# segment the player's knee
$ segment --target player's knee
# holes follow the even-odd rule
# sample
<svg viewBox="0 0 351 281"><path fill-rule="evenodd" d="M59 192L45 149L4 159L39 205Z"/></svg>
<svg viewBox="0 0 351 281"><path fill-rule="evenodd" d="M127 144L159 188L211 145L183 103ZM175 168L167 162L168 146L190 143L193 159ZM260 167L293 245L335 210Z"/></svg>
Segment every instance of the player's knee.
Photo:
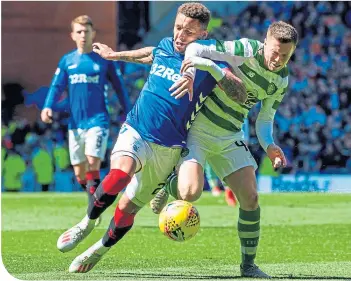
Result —
<svg viewBox="0 0 351 281"><path fill-rule="evenodd" d="M93 157L89 156L91 157L88 157L88 160L89 170L99 170L100 168L101 162L100 158Z"/></svg>
<svg viewBox="0 0 351 281"><path fill-rule="evenodd" d="M189 193L181 193L180 195L180 199L183 200L190 202L193 202L199 199L200 197L200 195L188 192Z"/></svg>
<svg viewBox="0 0 351 281"><path fill-rule="evenodd" d="M258 206L258 194L256 189L251 189L250 191L246 193L246 196L244 196L244 200L246 201L240 203L242 207L246 210L256 210Z"/></svg>
<svg viewBox="0 0 351 281"><path fill-rule="evenodd" d="M96 156L86 155L87 161L89 164L93 164L97 162L100 162L100 158Z"/></svg>
<svg viewBox="0 0 351 281"><path fill-rule="evenodd" d="M202 193L203 185L202 185L198 183L195 183L191 185L187 185L186 188L181 188L179 191L179 195L181 200L184 200L189 202L193 202L199 199Z"/></svg>
<svg viewBox="0 0 351 281"><path fill-rule="evenodd" d="M256 190L250 195L249 202L250 208L253 210L257 209L258 205L258 197L259 197L257 192Z"/></svg>
<svg viewBox="0 0 351 281"><path fill-rule="evenodd" d="M111 162L110 165L111 169L119 169L132 176L135 172L137 165L136 161L131 157L127 156L118 156L120 157L111 158Z"/></svg>
<svg viewBox="0 0 351 281"><path fill-rule="evenodd" d="M136 214L141 208L132 202L128 197L123 195L119 201L118 204L119 211L120 209L123 213L130 214Z"/></svg>

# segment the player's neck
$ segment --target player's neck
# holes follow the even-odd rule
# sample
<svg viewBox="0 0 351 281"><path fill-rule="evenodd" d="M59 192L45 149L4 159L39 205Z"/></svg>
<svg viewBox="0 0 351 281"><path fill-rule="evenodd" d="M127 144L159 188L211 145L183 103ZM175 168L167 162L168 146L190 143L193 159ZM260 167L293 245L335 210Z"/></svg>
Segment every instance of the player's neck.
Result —
<svg viewBox="0 0 351 281"><path fill-rule="evenodd" d="M92 46L87 47L83 48L77 47L77 50L79 54L84 54L91 53L93 50Z"/></svg>
<svg viewBox="0 0 351 281"><path fill-rule="evenodd" d="M262 48L258 50L258 53L259 57L258 55L257 59L261 67L264 68L264 69L269 71L268 67L267 67L265 58L264 53L264 48Z"/></svg>

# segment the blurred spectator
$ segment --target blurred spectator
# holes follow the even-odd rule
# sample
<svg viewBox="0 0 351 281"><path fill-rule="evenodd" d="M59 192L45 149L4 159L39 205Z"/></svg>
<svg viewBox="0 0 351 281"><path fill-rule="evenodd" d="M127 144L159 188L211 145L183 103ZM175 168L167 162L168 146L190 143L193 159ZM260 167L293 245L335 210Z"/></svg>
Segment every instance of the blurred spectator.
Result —
<svg viewBox="0 0 351 281"><path fill-rule="evenodd" d="M34 171L36 175L37 182L41 185L42 191L47 191L49 190L49 186L53 181L53 160L48 150L47 143L46 145L42 139L40 142L40 147L33 151L32 162Z"/></svg>
<svg viewBox="0 0 351 281"><path fill-rule="evenodd" d="M70 167L70 162L68 149L62 141L56 143L53 153L55 161L55 162L56 171L63 171Z"/></svg>
<svg viewBox="0 0 351 281"><path fill-rule="evenodd" d="M5 191L20 191L22 187L22 176L26 169L26 164L25 162L19 154L13 149L8 149L6 158L4 162L3 171L4 171L3 176L4 181L3 182L4 187Z"/></svg>
<svg viewBox="0 0 351 281"><path fill-rule="evenodd" d="M223 23L223 19L219 16L218 16L216 12L213 12L211 15L211 19L209 23L207 28L208 32L210 32L215 28L219 28L221 27Z"/></svg>

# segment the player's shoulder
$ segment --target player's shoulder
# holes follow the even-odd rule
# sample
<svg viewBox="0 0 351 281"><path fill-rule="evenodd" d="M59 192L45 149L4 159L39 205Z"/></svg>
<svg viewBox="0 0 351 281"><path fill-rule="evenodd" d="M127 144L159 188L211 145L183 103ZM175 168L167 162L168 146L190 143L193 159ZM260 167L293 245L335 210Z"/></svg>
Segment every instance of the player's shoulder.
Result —
<svg viewBox="0 0 351 281"><path fill-rule="evenodd" d="M289 70L288 66L286 66L278 72L277 71L277 75L283 79L286 79L284 78L288 79L289 74Z"/></svg>
<svg viewBox="0 0 351 281"><path fill-rule="evenodd" d="M114 61L110 60L105 60L107 59L103 58L98 54L94 52L92 52L88 54L90 58L95 62L93 63L99 63L101 66L101 64L110 65L114 65Z"/></svg>
<svg viewBox="0 0 351 281"><path fill-rule="evenodd" d="M160 40L159 45L162 44L172 44L173 40L173 38L171 37L165 37Z"/></svg>
<svg viewBox="0 0 351 281"><path fill-rule="evenodd" d="M74 59L77 55L77 49L74 49L66 53L61 57L60 62L61 65L67 65L65 64L69 63L74 60Z"/></svg>
<svg viewBox="0 0 351 281"><path fill-rule="evenodd" d="M255 39L252 39L244 37L245 38L241 38L237 40L245 44L247 42L251 44L252 45L256 44L260 47L264 46L262 45L264 44L260 41Z"/></svg>
<svg viewBox="0 0 351 281"><path fill-rule="evenodd" d="M69 59L71 58L77 56L78 52L77 49L74 49L66 53L61 57L65 59Z"/></svg>
<svg viewBox="0 0 351 281"><path fill-rule="evenodd" d="M260 41L255 39L252 39L245 37L241 38L238 39L232 41L234 42L239 42L245 45L249 44L248 43L252 45L253 47L253 45L257 45L258 47L262 47L263 45L264 44Z"/></svg>
<svg viewBox="0 0 351 281"><path fill-rule="evenodd" d="M246 55L244 56L249 56L249 57L257 55L258 51L263 48L263 46L264 44L258 40L247 38L241 38L237 40L235 40L233 41L236 46L238 50L242 50Z"/></svg>
<svg viewBox="0 0 351 281"><path fill-rule="evenodd" d="M210 45L217 44L218 41L219 43L219 40L213 38L209 38L207 39L201 39L194 41L197 43L203 45Z"/></svg>
<svg viewBox="0 0 351 281"><path fill-rule="evenodd" d="M257 40L248 38L239 38L241 39L222 41L224 40L217 40L216 43L216 50L224 52L229 51L230 53L234 53L235 55L248 58L253 57L257 55L259 50L263 48L263 43Z"/></svg>
<svg viewBox="0 0 351 281"><path fill-rule="evenodd" d="M179 56L174 49L173 42L173 38L171 37L166 37L161 40L156 48L152 51L154 57L156 57L158 55L163 57L166 56L170 56L175 57Z"/></svg>
<svg viewBox="0 0 351 281"><path fill-rule="evenodd" d="M162 39L161 39L157 47L162 48L173 48L173 38L171 37L166 37Z"/></svg>
<svg viewBox="0 0 351 281"><path fill-rule="evenodd" d="M213 47L217 46L217 45L220 41L216 39L210 38L206 39L200 39L193 42L188 45L191 45L195 47L198 45L207 46L215 46Z"/></svg>

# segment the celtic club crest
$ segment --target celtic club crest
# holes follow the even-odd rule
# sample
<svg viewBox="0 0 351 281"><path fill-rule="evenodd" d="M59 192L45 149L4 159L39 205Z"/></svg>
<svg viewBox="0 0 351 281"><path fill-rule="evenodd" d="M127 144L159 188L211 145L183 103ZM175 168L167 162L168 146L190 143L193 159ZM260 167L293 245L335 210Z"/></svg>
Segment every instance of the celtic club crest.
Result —
<svg viewBox="0 0 351 281"><path fill-rule="evenodd" d="M270 83L267 89L267 95L272 95L276 92L277 88L277 87L274 83Z"/></svg>

